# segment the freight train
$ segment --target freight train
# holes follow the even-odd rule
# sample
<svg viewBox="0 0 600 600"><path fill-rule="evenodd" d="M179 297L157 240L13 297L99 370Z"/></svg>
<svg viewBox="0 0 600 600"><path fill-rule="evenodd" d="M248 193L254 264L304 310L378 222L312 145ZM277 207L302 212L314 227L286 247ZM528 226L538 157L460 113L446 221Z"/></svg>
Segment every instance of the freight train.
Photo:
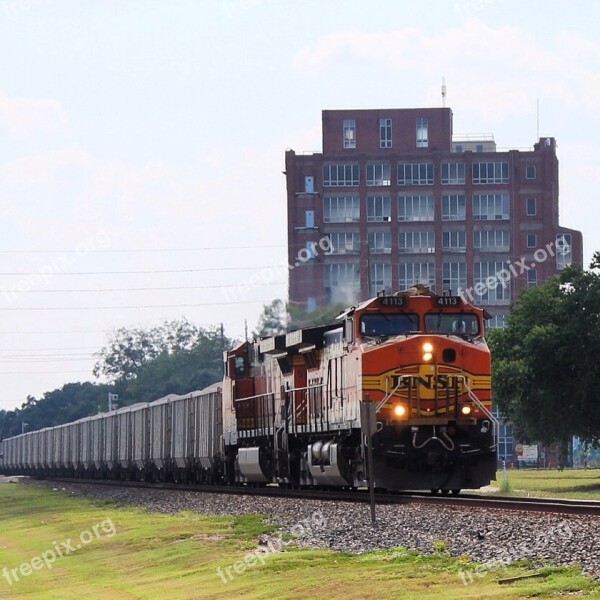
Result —
<svg viewBox="0 0 600 600"><path fill-rule="evenodd" d="M482 487L495 478L498 424L491 411L490 353L484 337L485 310L466 303L460 296L437 295L422 285L390 295L383 294L343 311L334 324L309 328L241 344L224 353L224 380L203 390L183 395L170 395L152 402L143 402L66 424L26 433L0 442L0 469L8 474L262 486L275 483L287 487L319 486L352 488L364 486L369 478L375 487L390 490L424 490L459 493L461 489ZM370 472L367 463L369 442L373 458Z"/></svg>

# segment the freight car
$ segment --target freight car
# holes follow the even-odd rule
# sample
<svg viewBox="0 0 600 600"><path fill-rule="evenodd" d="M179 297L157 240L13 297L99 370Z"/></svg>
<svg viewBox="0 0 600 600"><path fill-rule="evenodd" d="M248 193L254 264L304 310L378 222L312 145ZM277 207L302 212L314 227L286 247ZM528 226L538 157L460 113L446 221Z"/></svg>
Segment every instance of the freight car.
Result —
<svg viewBox="0 0 600 600"><path fill-rule="evenodd" d="M498 424L491 411L489 351L484 336L485 310L468 304L459 296L437 295L420 286L392 295L381 294L344 312L334 324L306 329L241 344L224 354L224 380L208 388L182 396L174 395L82 419L77 422L23 434L0 442L0 468L8 473L122 479L162 480L253 485L360 487L367 481L366 445L371 439L373 456L373 481L377 487L393 490L416 489L458 493L464 487L476 488L487 484L495 477Z"/></svg>

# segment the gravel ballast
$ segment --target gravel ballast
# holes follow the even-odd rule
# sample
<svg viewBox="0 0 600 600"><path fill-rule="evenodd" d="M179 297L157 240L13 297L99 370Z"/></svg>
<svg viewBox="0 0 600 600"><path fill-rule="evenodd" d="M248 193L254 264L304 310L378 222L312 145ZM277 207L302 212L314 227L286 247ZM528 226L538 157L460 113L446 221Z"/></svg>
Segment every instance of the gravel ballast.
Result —
<svg viewBox="0 0 600 600"><path fill-rule="evenodd" d="M589 574L600 580L600 517L584 515L565 516L552 513L536 513L475 508L441 507L422 504L377 506L377 527L372 527L369 505L357 503L234 495L86 484L36 482L30 483L96 499L139 506L155 511L170 513L187 510L207 515L222 515L263 514L283 532L299 536L296 542L300 546L360 553L369 550L402 547L429 553L442 544L452 556L467 555L477 562L508 563L521 559L534 559L537 564L564 565L577 563Z"/></svg>

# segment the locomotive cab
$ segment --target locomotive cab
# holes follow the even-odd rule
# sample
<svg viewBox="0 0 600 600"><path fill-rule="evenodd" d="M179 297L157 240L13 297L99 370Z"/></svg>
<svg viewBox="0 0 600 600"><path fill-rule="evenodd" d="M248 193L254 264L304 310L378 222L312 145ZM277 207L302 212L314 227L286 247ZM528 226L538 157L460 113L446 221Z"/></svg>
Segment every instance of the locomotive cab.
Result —
<svg viewBox="0 0 600 600"><path fill-rule="evenodd" d="M495 475L497 432L498 424L491 411L490 378L490 354L483 334L484 310L467 304L457 296L438 296L429 292L415 291L401 295L380 296L366 307L358 307L355 313L362 342L362 397L376 403L377 432L373 436L375 478L378 486L395 489L459 490L464 487L476 488L487 484Z"/></svg>

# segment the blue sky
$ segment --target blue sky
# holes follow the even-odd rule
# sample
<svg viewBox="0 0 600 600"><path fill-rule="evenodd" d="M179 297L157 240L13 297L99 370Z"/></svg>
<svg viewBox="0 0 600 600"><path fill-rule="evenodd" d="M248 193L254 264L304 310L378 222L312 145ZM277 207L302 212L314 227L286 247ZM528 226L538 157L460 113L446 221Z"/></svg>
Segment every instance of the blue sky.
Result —
<svg viewBox="0 0 600 600"><path fill-rule="evenodd" d="M183 316L203 326L223 322L230 336L242 336L245 319L252 330L263 304L286 293L285 275L265 268L286 263L284 150L319 151L321 109L439 106L442 76L447 82L447 105L454 109L454 133L493 133L499 147L531 148L537 137L536 103L539 98L539 135L556 137L561 168L561 224L583 230L586 263L600 244L600 219L598 154L600 90L600 45L595 27L600 7L596 2L521 2L509 0L468 0L455 2L228 0L0 0L0 273L0 380L4 388L0 407L12 407L70 381L90 379L93 355L114 327L148 326ZM243 291L230 287L251 281Z"/></svg>

